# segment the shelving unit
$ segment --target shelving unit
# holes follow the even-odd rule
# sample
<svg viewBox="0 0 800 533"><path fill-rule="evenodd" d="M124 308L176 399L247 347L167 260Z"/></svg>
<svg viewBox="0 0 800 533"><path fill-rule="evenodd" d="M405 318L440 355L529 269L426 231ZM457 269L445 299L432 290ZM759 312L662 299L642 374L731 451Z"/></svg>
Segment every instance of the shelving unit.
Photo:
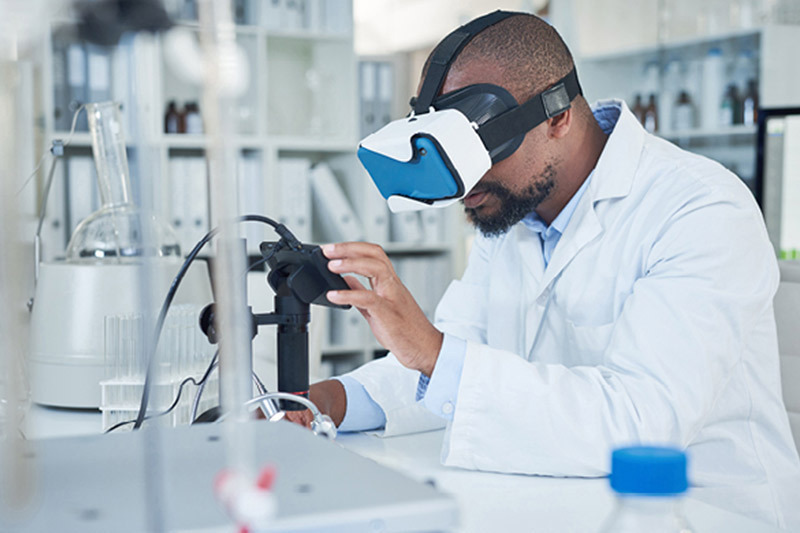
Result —
<svg viewBox="0 0 800 533"><path fill-rule="evenodd" d="M442 271L438 287L413 279L413 272L404 278L417 298L429 302L443 292L462 260L454 256L460 252L451 210L432 225L419 220L419 231L404 243L392 239L399 221L391 218L384 202L354 156L359 138L357 60L353 48L351 0L311 0L293 3L305 7L302 15L294 14L290 25L269 1L246 0L237 2L246 23L235 26L236 38L250 68L250 83L245 94L238 99L236 135L232 141L239 154L238 175L230 179L240 196L240 211L262 213L287 222L291 229L317 243L326 241L313 207L308 175L294 176L289 188L306 191L294 199L299 205L287 205L281 187L287 160L305 160L309 166L327 164L359 219L363 239L381 244L401 271L404 262L425 261ZM69 51L74 64L80 50L87 62L90 54L105 53L103 62L83 66L82 84L104 87L103 98L122 101L126 128L134 128L128 110L135 108L145 129L125 137L147 144L146 167L156 175L154 191L137 190L138 154L132 149L129 153L135 200L148 193L159 213L175 227L184 254L215 222L213 199L209 198L206 157L209 140L205 134L165 134L164 115L168 103L200 102L203 88L181 76L169 61L164 38L138 38L109 52L83 47L72 33L55 25L42 48L40 87L42 151L48 149L52 138L66 138L68 124L63 115L71 100L87 101L87 94L71 92L81 76L70 77ZM346 371L384 352L376 343L358 312L343 313L319 308L312 317L310 366L315 378ZM46 224L44 260L61 256L76 219L70 205L70 161L80 157L77 168L92 171L90 138L81 119L59 170L50 199ZM273 296L260 271L248 274L250 304L261 313L271 310ZM270 327L262 329L254 344L255 366L274 360L275 336ZM259 242L276 238L267 228L249 226L241 231L248 240L248 254L257 255ZM166 2L176 14L186 16L186 0ZM200 31L196 21L182 20L178 26L195 35ZM318 19L320 13L336 13L333 23ZM81 176L83 186L95 187L95 177ZM427 303L424 310L432 316L432 304ZM305 211L311 220L300 221ZM433 234L425 229L436 226Z"/></svg>
<svg viewBox="0 0 800 533"><path fill-rule="evenodd" d="M761 28L731 31L716 35L686 38L660 44L593 55L587 54L577 59L583 87L589 102L609 98L623 98L632 106L636 94L656 93L659 111L669 110L672 103L664 100L675 96L667 82L667 66L674 61L681 67L680 89L688 91L694 103L696 115L700 113L701 78L702 60L711 48L720 49L726 68L726 77L719 84L723 89L734 80L735 61L743 54L749 54L753 61L753 76L757 82L760 108L797 106L800 102L800 95L790 89L800 83L800 63L786 61L786 55L800 40L800 26L769 25ZM717 160L740 176L751 189L758 200L762 200L762 185L755 181L756 141L756 125L737 125L714 128L696 128L677 131L667 127L656 133L682 147ZM648 72L657 72L657 79L648 79ZM664 124L665 117L659 115L659 124Z"/></svg>

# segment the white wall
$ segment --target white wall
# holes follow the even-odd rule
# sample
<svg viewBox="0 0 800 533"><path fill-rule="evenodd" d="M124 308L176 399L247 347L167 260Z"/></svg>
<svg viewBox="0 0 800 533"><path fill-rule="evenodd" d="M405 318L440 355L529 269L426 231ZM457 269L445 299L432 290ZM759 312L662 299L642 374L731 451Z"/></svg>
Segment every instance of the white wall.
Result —
<svg viewBox="0 0 800 533"><path fill-rule="evenodd" d="M355 42L356 52L360 55L377 55L408 51L431 47L447 34L458 26L479 15L498 9L532 12L541 9L548 0L510 0L500 1L478 0L354 0Z"/></svg>

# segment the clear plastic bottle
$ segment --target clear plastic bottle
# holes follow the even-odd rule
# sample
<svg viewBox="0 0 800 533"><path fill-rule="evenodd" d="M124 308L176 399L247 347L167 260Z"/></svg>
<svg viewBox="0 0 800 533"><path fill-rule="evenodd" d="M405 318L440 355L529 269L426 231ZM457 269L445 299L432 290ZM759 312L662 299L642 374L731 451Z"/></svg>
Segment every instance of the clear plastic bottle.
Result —
<svg viewBox="0 0 800 533"><path fill-rule="evenodd" d="M719 128L722 101L725 92L724 88L725 76L725 63L720 48L711 48L703 61L702 82L702 97L700 103L701 127L705 130L713 131Z"/></svg>
<svg viewBox="0 0 800 533"><path fill-rule="evenodd" d="M656 105L655 94L650 94L649 96L648 103L644 110L644 121L643 125L648 132L653 133L659 129L658 114L658 110Z"/></svg>
<svg viewBox="0 0 800 533"><path fill-rule="evenodd" d="M600 533L692 533L693 529L689 525L683 513L682 498L688 487L686 471L686 454L680 450L666 447L631 447L615 450L612 455L612 470L609 482L617 497L616 507Z"/></svg>
<svg viewBox="0 0 800 533"><path fill-rule="evenodd" d="M692 130L695 126L694 107L688 92L686 91L681 91L675 106L673 121L673 129L684 133L688 130Z"/></svg>
<svg viewBox="0 0 800 533"><path fill-rule="evenodd" d="M724 127L729 127L737 123L737 118L740 114L738 110L740 102L737 89L735 84L729 84L721 103L720 112L720 121L719 126Z"/></svg>

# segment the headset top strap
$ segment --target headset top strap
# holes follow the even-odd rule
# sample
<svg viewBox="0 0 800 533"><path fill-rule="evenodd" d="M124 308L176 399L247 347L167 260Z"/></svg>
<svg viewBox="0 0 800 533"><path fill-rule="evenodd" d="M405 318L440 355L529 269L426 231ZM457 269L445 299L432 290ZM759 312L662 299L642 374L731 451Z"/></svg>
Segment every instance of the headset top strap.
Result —
<svg viewBox="0 0 800 533"><path fill-rule="evenodd" d="M548 89L534 96L520 106L511 109L483 124L477 131L485 146L489 152L515 137L526 133L549 118L559 115L571 107L571 101L578 95L583 93L578 80L575 67L567 75Z"/></svg>
<svg viewBox="0 0 800 533"><path fill-rule="evenodd" d="M467 43L483 30L496 23L517 13L498 10L473 20L453 31L441 41L432 54L421 90L413 105L415 114L426 113L441 89L442 85L452 63Z"/></svg>

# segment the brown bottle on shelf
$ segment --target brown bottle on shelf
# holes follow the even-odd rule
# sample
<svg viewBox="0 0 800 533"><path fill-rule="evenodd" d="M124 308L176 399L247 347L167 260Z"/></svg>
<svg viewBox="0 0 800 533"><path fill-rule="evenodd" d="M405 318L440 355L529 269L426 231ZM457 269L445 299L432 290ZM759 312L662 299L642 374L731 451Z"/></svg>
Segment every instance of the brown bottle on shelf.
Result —
<svg viewBox="0 0 800 533"><path fill-rule="evenodd" d="M653 133L658 130L658 115L655 98L655 94L650 94L648 104L644 110L644 119L643 123L645 128L648 132Z"/></svg>
<svg viewBox="0 0 800 533"><path fill-rule="evenodd" d="M633 113L637 119L641 124L644 124L644 118L645 108L642 103L642 98L640 94L635 95L635 101L632 110Z"/></svg>
<svg viewBox="0 0 800 533"><path fill-rule="evenodd" d="M179 113L175 101L170 101L168 104L164 119L164 133L171 134L179 133L180 114Z"/></svg>
<svg viewBox="0 0 800 533"><path fill-rule="evenodd" d="M180 108L177 112L178 122L178 128L177 133L184 134L186 133L186 110L185 106Z"/></svg>

